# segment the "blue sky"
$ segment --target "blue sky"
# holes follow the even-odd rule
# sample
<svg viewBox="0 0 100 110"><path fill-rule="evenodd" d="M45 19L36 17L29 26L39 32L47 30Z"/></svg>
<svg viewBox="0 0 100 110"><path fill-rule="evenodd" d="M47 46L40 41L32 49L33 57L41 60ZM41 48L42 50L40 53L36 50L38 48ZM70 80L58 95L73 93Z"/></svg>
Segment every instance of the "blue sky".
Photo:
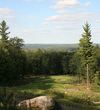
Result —
<svg viewBox="0 0 100 110"><path fill-rule="evenodd" d="M9 31L12 33L8 36L11 37L18 37L24 39L25 43L38 44L38 43L45 44L67 44L78 43L82 33L84 32L82 26L87 20L90 25L91 23L91 29L92 39L93 43L100 43L99 36L100 38L100 0L54 0L0 0L0 21L1 23L4 19L6 21L7 25L8 27L9 25Z"/></svg>

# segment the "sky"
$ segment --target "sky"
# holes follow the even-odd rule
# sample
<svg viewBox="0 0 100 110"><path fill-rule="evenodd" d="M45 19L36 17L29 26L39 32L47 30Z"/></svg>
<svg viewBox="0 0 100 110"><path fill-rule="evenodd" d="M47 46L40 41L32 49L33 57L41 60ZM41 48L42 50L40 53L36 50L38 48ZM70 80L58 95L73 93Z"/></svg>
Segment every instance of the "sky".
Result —
<svg viewBox="0 0 100 110"><path fill-rule="evenodd" d="M9 38L14 37L22 38L25 42L23 43L30 44L72 44L79 43L79 39L82 38L82 34L84 33L83 26L85 25L86 21L90 24L90 28L92 37L91 41L94 43L100 43L100 38L99 40L100 34L100 0L0 0L0 23L4 20L9 28L8 32L12 32L9 34Z"/></svg>

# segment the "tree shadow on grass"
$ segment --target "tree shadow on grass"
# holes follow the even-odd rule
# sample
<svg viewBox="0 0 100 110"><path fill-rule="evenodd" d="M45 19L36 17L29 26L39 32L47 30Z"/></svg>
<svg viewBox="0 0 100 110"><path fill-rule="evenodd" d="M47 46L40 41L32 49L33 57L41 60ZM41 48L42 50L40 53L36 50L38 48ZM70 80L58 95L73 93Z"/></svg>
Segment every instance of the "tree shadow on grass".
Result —
<svg viewBox="0 0 100 110"><path fill-rule="evenodd" d="M30 78L30 82L33 83L42 83L40 84L45 83L56 83L54 79L52 79L48 76L49 77L40 77Z"/></svg>
<svg viewBox="0 0 100 110"><path fill-rule="evenodd" d="M20 98L23 99L27 99L28 97L28 99L43 95L45 95L45 91L46 91L52 88L53 84L54 82L55 84L55 80L50 78L51 77L40 78L42 77L34 77L36 78L31 78L27 80L29 81L26 80L25 84L23 83L18 83L18 87L17 85L15 86L10 87L6 87L7 91L8 92L12 91L16 93L17 93L17 96L20 100ZM3 89L3 88L2 86L0 89L4 90ZM3 91L0 93L1 94L3 94Z"/></svg>
<svg viewBox="0 0 100 110"><path fill-rule="evenodd" d="M34 77L36 78L31 78L29 79L29 83L28 83L24 85L16 86L13 88L18 88L18 90L25 90L23 89L27 90L25 89L29 90L36 89L42 90L46 90L52 88L52 87L55 82L55 80L50 78L51 77L40 78L42 77Z"/></svg>

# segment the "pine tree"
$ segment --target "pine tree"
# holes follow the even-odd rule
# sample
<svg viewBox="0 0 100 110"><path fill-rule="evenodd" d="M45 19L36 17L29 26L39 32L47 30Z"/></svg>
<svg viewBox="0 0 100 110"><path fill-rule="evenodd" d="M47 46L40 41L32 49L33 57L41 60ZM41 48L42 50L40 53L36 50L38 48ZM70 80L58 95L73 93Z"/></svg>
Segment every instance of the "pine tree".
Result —
<svg viewBox="0 0 100 110"><path fill-rule="evenodd" d="M3 20L0 24L1 28L0 26L0 31L1 39L0 39L2 43L3 43L7 44L8 42L8 37L9 39L8 34L10 34L10 32L7 33L6 31L10 28L8 26L7 28L6 22Z"/></svg>
<svg viewBox="0 0 100 110"><path fill-rule="evenodd" d="M79 48L79 54L81 55L82 59L82 64L83 62L86 66L87 64L87 89L89 89L89 68L90 64L94 61L94 57L93 53L94 55L93 50L93 46L91 40L91 33L90 26L87 21L84 27L83 25L84 32L85 31L82 35L83 39L82 37L79 41L81 42L79 44L78 42Z"/></svg>

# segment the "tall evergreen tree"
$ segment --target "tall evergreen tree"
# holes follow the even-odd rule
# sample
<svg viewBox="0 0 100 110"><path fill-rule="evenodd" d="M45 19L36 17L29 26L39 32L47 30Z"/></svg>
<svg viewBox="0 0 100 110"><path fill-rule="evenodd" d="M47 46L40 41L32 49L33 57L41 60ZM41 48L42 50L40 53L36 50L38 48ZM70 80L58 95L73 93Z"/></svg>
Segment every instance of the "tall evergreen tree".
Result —
<svg viewBox="0 0 100 110"><path fill-rule="evenodd" d="M89 89L89 66L94 60L93 50L93 46L91 40L91 33L90 26L87 21L84 27L83 25L84 33L82 35L83 39L82 37L79 41L81 42L79 44L78 42L79 48L79 53L82 57L82 64L83 62L86 66L87 64L87 89Z"/></svg>
<svg viewBox="0 0 100 110"><path fill-rule="evenodd" d="M0 31L1 39L0 39L2 43L3 43L7 44L8 42L8 37L9 39L8 34L10 34L10 32L7 33L6 31L10 28L5 24L7 23L3 20L0 24L1 28L0 26Z"/></svg>

